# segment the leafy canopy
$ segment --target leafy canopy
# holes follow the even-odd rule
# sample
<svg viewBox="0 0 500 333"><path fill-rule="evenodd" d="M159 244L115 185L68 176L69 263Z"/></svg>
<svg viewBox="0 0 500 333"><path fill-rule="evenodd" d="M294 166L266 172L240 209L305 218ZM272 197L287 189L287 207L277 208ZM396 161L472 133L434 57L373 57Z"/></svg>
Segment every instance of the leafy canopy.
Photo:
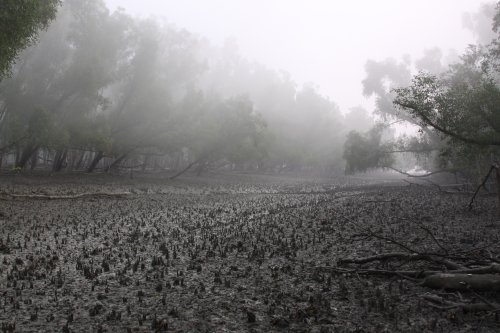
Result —
<svg viewBox="0 0 500 333"><path fill-rule="evenodd" d="M487 73L481 72L479 68L474 68L474 64L467 60L460 64L453 66L448 73L440 77L422 72L414 77L410 86L396 89L395 105L418 121L423 127L432 128L444 136L449 138L456 143L484 146L500 146L500 91L494 79Z"/></svg>
<svg viewBox="0 0 500 333"><path fill-rule="evenodd" d="M51 20L55 18L58 7L60 4L60 0L2 0L0 3L0 79L8 74L11 65L20 51L30 45L36 40L38 31L47 28Z"/></svg>

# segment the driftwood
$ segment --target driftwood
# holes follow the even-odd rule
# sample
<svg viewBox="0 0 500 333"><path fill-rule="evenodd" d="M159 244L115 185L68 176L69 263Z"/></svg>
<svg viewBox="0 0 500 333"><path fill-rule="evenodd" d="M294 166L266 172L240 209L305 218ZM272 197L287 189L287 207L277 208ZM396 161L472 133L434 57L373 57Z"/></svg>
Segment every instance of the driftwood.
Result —
<svg viewBox="0 0 500 333"><path fill-rule="evenodd" d="M0 196L0 200L17 199L28 199L51 200L58 200L77 199L89 197L110 198L124 198L132 194L129 192L90 192L88 193L83 193L72 195L54 195L32 194L18 194L4 193Z"/></svg>

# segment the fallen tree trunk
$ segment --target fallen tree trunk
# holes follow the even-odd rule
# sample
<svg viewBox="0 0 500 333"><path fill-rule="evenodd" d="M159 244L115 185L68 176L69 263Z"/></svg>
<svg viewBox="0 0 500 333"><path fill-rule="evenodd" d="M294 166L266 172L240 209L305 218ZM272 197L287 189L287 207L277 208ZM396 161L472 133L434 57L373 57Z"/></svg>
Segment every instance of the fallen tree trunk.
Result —
<svg viewBox="0 0 500 333"><path fill-rule="evenodd" d="M420 276L427 276L435 274L444 273L443 271L431 270L399 270L395 271L389 270L367 269L352 269L352 272L358 272L363 274L382 275L405 275L413 277ZM453 274L500 274L500 265L495 263L490 265L474 268L458 269L452 270L448 270L446 273ZM336 270L335 268L323 267L322 269L326 270L331 269Z"/></svg>
<svg viewBox="0 0 500 333"><path fill-rule="evenodd" d="M415 261L420 260L432 262L444 265L446 268L455 270L460 269L464 269L466 268L458 264L445 259L436 258L430 255L422 254L414 254L395 252L397 253L390 253L377 255L369 257L360 258L344 259L339 260L339 265L352 263L355 264L362 264L371 262L376 261L382 261L394 259Z"/></svg>
<svg viewBox="0 0 500 333"><path fill-rule="evenodd" d="M491 274L471 273L475 270L452 271L447 273L440 271L431 270L411 271L396 270L354 269L331 269L340 273L354 273L360 275L396 276L416 282L425 287L436 289L444 289L462 291L470 290L481 291L500 291L500 275L496 274ZM319 268L319 270L327 269L326 267Z"/></svg>
<svg viewBox="0 0 500 333"><path fill-rule="evenodd" d="M434 289L460 290L461 291L471 290L480 291L500 291L500 275L492 274L467 274L445 273L440 273L427 276L422 282L422 286L428 287Z"/></svg>

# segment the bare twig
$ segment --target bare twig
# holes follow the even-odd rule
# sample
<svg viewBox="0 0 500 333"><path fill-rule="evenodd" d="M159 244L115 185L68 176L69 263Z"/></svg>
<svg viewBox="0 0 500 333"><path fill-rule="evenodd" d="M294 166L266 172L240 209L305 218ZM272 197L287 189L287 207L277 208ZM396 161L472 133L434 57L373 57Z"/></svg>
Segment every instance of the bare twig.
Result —
<svg viewBox="0 0 500 333"><path fill-rule="evenodd" d="M411 253L421 254L420 252L416 250L411 248L404 244L390 237L383 236L375 233L369 229L365 229L363 228L367 235L372 237L392 243L406 250Z"/></svg>
<svg viewBox="0 0 500 333"><path fill-rule="evenodd" d="M430 229L421 222L419 221L415 221L418 225L418 227L424 231L430 236L433 241L440 249L444 251L445 255L449 253L449 250L444 247L436 238Z"/></svg>
<svg viewBox="0 0 500 333"><path fill-rule="evenodd" d="M478 298L486 304L490 306L491 308L495 310L499 310L500 308L499 306L494 304L489 301L484 297L477 293L474 289L470 288L467 289L471 292Z"/></svg>

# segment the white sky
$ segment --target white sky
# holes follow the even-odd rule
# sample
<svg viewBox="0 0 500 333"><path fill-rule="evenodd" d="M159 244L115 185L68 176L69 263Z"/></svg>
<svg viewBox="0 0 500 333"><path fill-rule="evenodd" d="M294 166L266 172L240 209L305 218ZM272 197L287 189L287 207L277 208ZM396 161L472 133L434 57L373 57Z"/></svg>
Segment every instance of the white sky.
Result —
<svg viewBox="0 0 500 333"><path fill-rule="evenodd" d="M382 60L388 57L398 58L409 53L413 59L422 56L424 50L437 46L447 53L451 48L461 53L467 45L474 42L472 34L463 28L462 15L466 12L476 12L483 1L475 0L255 0L106 0L110 8L123 7L128 13L147 17L152 16L163 18L179 27L208 38L214 45L222 45L227 38L235 38L239 47L241 55L250 60L255 60L271 68L286 70L299 85L310 81L318 86L321 92L339 105L342 111L354 106L362 105L370 109L372 104L362 96L361 82L364 77L364 66L367 59Z"/></svg>

